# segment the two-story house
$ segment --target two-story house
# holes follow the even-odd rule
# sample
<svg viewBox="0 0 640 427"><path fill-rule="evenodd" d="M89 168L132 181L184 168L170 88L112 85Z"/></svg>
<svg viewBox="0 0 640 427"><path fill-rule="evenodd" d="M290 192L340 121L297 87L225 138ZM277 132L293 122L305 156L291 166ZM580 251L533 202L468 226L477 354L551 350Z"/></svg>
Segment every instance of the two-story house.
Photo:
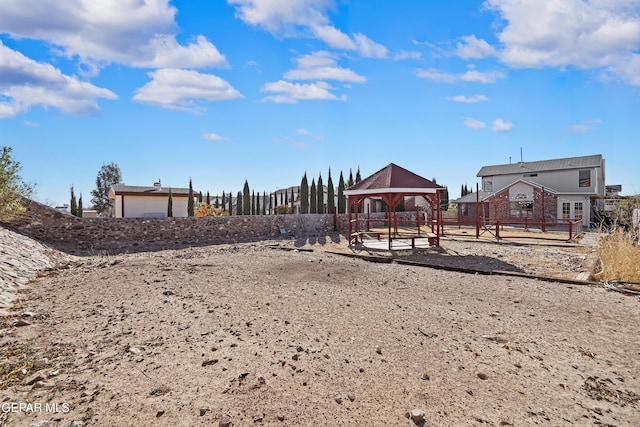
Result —
<svg viewBox="0 0 640 427"><path fill-rule="evenodd" d="M479 198L482 203L482 212L484 217L517 220L527 218L537 222L544 216L546 220L564 219L573 220L582 218L584 227L590 223L592 200L605 195L605 161L601 155L587 156L487 166L482 167L477 175L482 181L482 190L479 194ZM470 216L475 214L476 193L462 197L456 201L460 210Z"/></svg>

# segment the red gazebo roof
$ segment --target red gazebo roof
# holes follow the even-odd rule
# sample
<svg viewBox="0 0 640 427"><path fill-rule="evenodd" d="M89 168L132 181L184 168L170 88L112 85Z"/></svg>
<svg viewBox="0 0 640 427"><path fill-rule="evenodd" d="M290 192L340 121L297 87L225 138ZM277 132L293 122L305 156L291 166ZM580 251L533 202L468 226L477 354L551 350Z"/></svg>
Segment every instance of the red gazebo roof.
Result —
<svg viewBox="0 0 640 427"><path fill-rule="evenodd" d="M408 194L417 193L434 193L445 188L391 162L389 165L345 190L344 195L351 195L357 194L362 195L367 194L398 193Z"/></svg>

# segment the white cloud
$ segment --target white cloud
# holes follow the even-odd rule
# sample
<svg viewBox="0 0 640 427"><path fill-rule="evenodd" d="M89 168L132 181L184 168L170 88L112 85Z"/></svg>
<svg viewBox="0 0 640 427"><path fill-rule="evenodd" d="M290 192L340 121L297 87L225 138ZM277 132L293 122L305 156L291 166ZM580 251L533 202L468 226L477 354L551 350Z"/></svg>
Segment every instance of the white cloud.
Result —
<svg viewBox="0 0 640 427"><path fill-rule="evenodd" d="M172 69L161 69L148 73L152 80L137 90L133 98L134 101L152 104L171 110L182 110L196 113L205 110L195 104L193 100L219 101L235 99L243 96L225 80L214 75L201 73L192 70Z"/></svg>
<svg viewBox="0 0 640 427"><path fill-rule="evenodd" d="M503 72L497 71L480 72L474 69L472 69L458 76L459 79L464 81L471 82L483 83L484 84L489 83L493 83L499 79L505 78L506 76Z"/></svg>
<svg viewBox="0 0 640 427"><path fill-rule="evenodd" d="M136 67L173 67L192 68L212 66L223 67L228 65L225 58L205 36L198 36L185 45L179 44L175 37L177 27L175 20L176 8L169 5L168 0L112 0L107 2L90 0L71 0L63 2L56 0L3 0L0 4L0 33L6 33L16 38L26 38L44 40L61 49L67 57L79 57L83 70L95 74L101 65L113 62Z"/></svg>
<svg viewBox="0 0 640 427"><path fill-rule="evenodd" d="M344 50L355 50L357 47L355 42L350 37L334 27L330 25L312 25L311 28L315 36L327 43L331 47Z"/></svg>
<svg viewBox="0 0 640 427"><path fill-rule="evenodd" d="M466 103L475 103L484 102L488 101L488 98L484 95L475 95L467 97L468 96L458 95L460 96L447 97L447 99L455 102Z"/></svg>
<svg viewBox="0 0 640 427"><path fill-rule="evenodd" d="M314 134L307 130L302 128L297 130L298 134L311 137L319 141L323 141L325 139L324 135L318 134Z"/></svg>
<svg viewBox="0 0 640 427"><path fill-rule="evenodd" d="M493 83L499 79L505 78L506 76L503 72L497 71L493 71L481 72L470 66L470 69L464 73L458 74L448 73L434 68L424 69L417 69L417 77L423 78L437 82L450 83L455 83L459 81L463 81L487 84L488 83Z"/></svg>
<svg viewBox="0 0 640 427"><path fill-rule="evenodd" d="M380 58L384 58L388 55L388 50L384 46L373 41L361 33L356 33L354 37L359 52L363 57Z"/></svg>
<svg viewBox="0 0 640 427"><path fill-rule="evenodd" d="M210 141L229 141L232 139L225 137L223 137L215 133L206 132L202 134L204 138Z"/></svg>
<svg viewBox="0 0 640 427"><path fill-rule="evenodd" d="M575 124L570 127L570 130L575 133L586 133L590 132L593 128L593 127L583 124Z"/></svg>
<svg viewBox="0 0 640 427"><path fill-rule="evenodd" d="M574 133L587 133L592 131L598 125L602 124L602 120L598 119L591 120L587 120L582 123L570 126L569 130Z"/></svg>
<svg viewBox="0 0 640 427"><path fill-rule="evenodd" d="M506 132L510 132L514 127L513 123L504 120L500 118L494 120L492 126L492 130L495 132L505 133Z"/></svg>
<svg viewBox="0 0 640 427"><path fill-rule="evenodd" d="M464 124L467 128L476 130L478 129L482 129L486 127L485 123L479 120L471 118L465 118L464 123Z"/></svg>
<svg viewBox="0 0 640 427"><path fill-rule="evenodd" d="M334 54L324 51L319 51L308 55L305 55L296 59L298 65L297 69L291 70L285 73L284 77L289 80L328 80L347 81L361 83L367 80L350 69L338 67L336 57Z"/></svg>
<svg viewBox="0 0 640 427"><path fill-rule="evenodd" d="M418 59L420 59L422 56L421 52L415 51L409 51L401 50L394 55L394 60Z"/></svg>
<svg viewBox="0 0 640 427"><path fill-rule="evenodd" d="M34 106L53 107L66 113L79 114L94 114L100 111L97 100L101 98L113 100L118 97L108 89L98 87L87 82L80 81L77 77L64 75L60 70L49 64L37 62L7 47L0 40L0 99L5 99L0 104L0 118L9 118Z"/></svg>
<svg viewBox="0 0 640 427"><path fill-rule="evenodd" d="M236 6L236 15L245 22L251 25L255 25L260 26L269 31L275 33L282 33L289 34L296 31L296 26L309 26L313 24L321 25L329 22L325 10L333 4L333 0L227 0L228 3Z"/></svg>
<svg viewBox="0 0 640 427"><path fill-rule="evenodd" d="M441 71L432 67L428 69L417 69L417 77L423 78L437 82L451 83L455 83L458 79L456 75L449 73Z"/></svg>
<svg viewBox="0 0 640 427"><path fill-rule="evenodd" d="M572 66L581 69L605 69L607 73L616 76L631 85L640 85L640 55L637 50L640 45L640 4L635 0L593 0L589 1L573 0L486 0L484 4L485 8L497 12L505 23L497 34L501 44L500 57L503 62L512 67L556 67L561 69Z"/></svg>
<svg viewBox="0 0 640 427"><path fill-rule="evenodd" d="M351 37L332 25L327 12L334 7L335 0L226 0L236 8L236 16L248 24L261 27L274 34L289 37L312 37L322 40L332 48L357 51L362 57L384 58L387 54L387 48L371 40L363 34L358 33Z"/></svg>
<svg viewBox="0 0 640 427"><path fill-rule="evenodd" d="M479 59L495 55L496 53L496 49L483 39L477 39L475 35L465 36L461 38L462 41L457 43L455 51L456 55L464 59Z"/></svg>
<svg viewBox="0 0 640 427"><path fill-rule="evenodd" d="M304 84L292 83L281 80L279 81L266 83L261 89L262 92L268 92L276 94L267 96L261 101L270 101L278 103L296 103L300 100L319 100L346 101L346 95L337 96L331 92L334 88L325 82L319 82Z"/></svg>

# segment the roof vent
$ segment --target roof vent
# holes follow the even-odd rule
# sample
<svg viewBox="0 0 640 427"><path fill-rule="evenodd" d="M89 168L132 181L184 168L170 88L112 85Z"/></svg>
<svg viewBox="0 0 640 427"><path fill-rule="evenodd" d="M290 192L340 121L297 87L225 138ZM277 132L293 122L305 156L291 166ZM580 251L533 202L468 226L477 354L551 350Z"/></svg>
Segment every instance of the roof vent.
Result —
<svg viewBox="0 0 640 427"><path fill-rule="evenodd" d="M154 190L159 191L162 189L161 184L161 180L159 179L158 181L153 184L154 188Z"/></svg>

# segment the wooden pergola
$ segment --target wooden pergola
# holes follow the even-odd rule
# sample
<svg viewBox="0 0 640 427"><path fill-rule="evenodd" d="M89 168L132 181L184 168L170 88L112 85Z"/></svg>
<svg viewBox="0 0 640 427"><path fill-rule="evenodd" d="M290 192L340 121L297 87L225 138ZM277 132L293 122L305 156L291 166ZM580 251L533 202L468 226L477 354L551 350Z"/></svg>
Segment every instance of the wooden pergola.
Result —
<svg viewBox="0 0 640 427"><path fill-rule="evenodd" d="M431 207L431 228L433 235L429 237L429 241L439 246L439 240L442 228L442 219L440 205L440 192L444 190L443 187L408 170L391 163L389 165L345 190L344 194L348 197L348 227L349 245L358 242L358 237L362 241L363 232L360 231L360 219L357 213L359 208L366 199L381 198L386 207L386 218L388 233L389 250L392 250L392 241L396 234L392 227L392 223L397 224L397 207L405 197L423 197ZM417 230L411 242L415 242L415 237L421 237L420 222L417 220Z"/></svg>

